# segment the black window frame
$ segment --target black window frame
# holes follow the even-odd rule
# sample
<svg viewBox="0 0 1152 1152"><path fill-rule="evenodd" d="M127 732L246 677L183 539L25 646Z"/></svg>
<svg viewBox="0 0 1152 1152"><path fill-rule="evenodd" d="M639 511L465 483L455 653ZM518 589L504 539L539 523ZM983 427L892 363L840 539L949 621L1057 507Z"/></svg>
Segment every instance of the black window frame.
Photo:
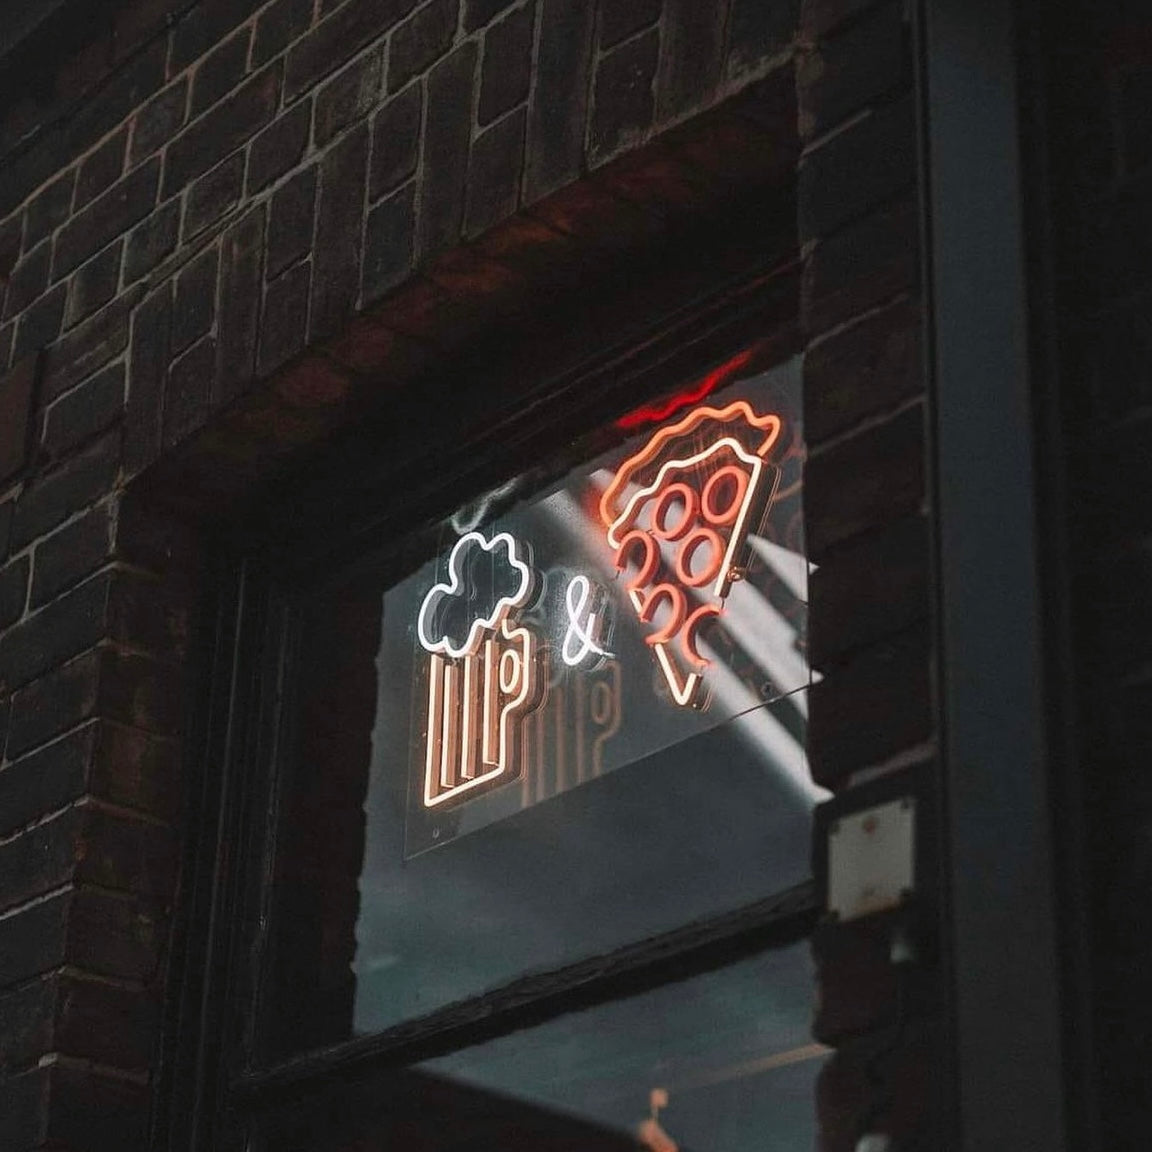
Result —
<svg viewBox="0 0 1152 1152"><path fill-rule="evenodd" d="M264 1068L249 1065L260 1013L260 955L275 870L279 716L290 682L293 586L308 573L354 562L386 521L392 530L418 532L541 456L564 462L564 448L613 418L758 340L768 338L775 363L801 353L795 315L799 266L793 253L685 305L681 311L515 396L488 423L503 430L502 443L484 442L467 454L472 467L444 475L434 491L390 509L381 498L390 475L378 424L368 424L299 470L295 490L311 492L309 507L284 509L278 495L217 542L201 654L200 712L194 719L189 761L197 782L189 801L188 826L197 831L187 846L173 966L154 1145L176 1149L242 1149L248 1127L266 1110L320 1106L324 1100L370 1078L553 1018L712 970L810 937L819 916L818 881L811 879L744 906L541 974L524 975L497 989L374 1034L305 1052ZM326 510L344 500L364 510L333 532ZM552 453L539 449L541 429L546 429Z"/></svg>

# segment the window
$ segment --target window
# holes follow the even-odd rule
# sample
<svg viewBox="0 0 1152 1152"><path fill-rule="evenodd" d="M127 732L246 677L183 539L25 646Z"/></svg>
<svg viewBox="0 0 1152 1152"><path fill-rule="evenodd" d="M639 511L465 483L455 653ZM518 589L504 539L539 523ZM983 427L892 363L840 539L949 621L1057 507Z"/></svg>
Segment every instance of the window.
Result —
<svg viewBox="0 0 1152 1152"><path fill-rule="evenodd" d="M824 1051L809 1041L810 816L818 795L806 772L806 579L802 511L803 430L798 362L750 332L746 319L689 341L681 333L630 358L544 391L516 417L455 441L429 425L385 462L377 516L249 561L238 621L224 613L221 634L240 636L223 732L238 771L222 816L217 873L231 876L216 917L240 926L223 952L218 1111L229 1131L271 1152L478 1145L516 1135L516 1147L802 1147L813 1140L813 1085Z"/></svg>

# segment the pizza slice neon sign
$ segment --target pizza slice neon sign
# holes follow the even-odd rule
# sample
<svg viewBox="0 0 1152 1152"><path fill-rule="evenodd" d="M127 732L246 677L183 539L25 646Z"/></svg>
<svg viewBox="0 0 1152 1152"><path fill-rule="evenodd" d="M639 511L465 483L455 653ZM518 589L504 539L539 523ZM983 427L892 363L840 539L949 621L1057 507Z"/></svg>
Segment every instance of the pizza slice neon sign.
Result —
<svg viewBox="0 0 1152 1152"><path fill-rule="evenodd" d="M675 703L688 707L697 701L707 661L697 649L700 625L720 616L749 533L771 499L778 474L764 459L780 437L782 423L778 415L757 415L746 401L737 401L724 408L699 407L671 426L658 430L641 449L621 464L600 500L600 511L619 573L631 572L624 587L641 623L653 626L644 641L653 649Z"/></svg>

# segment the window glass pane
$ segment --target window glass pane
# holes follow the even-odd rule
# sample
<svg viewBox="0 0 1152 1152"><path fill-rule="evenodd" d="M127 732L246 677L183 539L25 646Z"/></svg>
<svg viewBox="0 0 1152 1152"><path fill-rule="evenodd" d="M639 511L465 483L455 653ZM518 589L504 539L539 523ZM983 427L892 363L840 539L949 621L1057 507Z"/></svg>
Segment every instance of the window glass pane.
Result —
<svg viewBox="0 0 1152 1152"><path fill-rule="evenodd" d="M768 895L807 875L809 815L818 793L808 779L804 748L808 668L805 643L807 569L801 531L803 445L798 366L761 367L750 349L726 367L622 419L591 458L525 498L513 486L450 518L435 556L396 569L396 552L304 598L284 754L291 767L278 864L266 1033L271 1054L385 1029L542 968L557 967Z"/></svg>
<svg viewBox="0 0 1152 1152"><path fill-rule="evenodd" d="M816 1080L829 1052L809 1037L811 976L806 944L763 954L710 973L576 1013L418 1066L394 1083L373 1087L376 1107L350 1121L348 1104L306 1121L290 1118L268 1152L363 1152L398 1147L428 1149L472 1147L561 1148L644 1148L665 1152L674 1148L729 1152L803 1152L816 1147Z"/></svg>

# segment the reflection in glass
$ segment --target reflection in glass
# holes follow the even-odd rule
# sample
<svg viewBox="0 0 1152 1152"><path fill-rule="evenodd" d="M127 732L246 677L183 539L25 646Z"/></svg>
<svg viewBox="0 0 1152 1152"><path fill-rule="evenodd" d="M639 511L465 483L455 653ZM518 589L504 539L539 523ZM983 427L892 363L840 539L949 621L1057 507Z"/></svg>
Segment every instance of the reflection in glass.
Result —
<svg viewBox="0 0 1152 1152"><path fill-rule="evenodd" d="M802 540L802 438L797 364L762 371L750 361L747 375L707 400L720 412L740 404L780 420L760 483L748 488L730 469L764 432L754 423L734 434L732 420L688 421L682 411L640 430L525 500L495 499L445 524L438 555L397 577L395 550L300 598L294 683L283 739L287 766L269 952L264 1041L268 1056L378 1031L539 970L555 968L750 902L801 881L808 875L810 812L820 793L809 780L804 752L809 675L805 640L807 567ZM689 643L675 637L663 661L652 635L670 622L664 604L645 617L633 593L644 581L684 584L681 619L712 604ZM655 540L621 562L601 511L626 463L634 480L616 486L620 528ZM633 464L666 428L680 429L658 455ZM715 535L684 549L701 524ZM689 693L687 673L702 667L699 685ZM714 557L731 542L725 569Z"/></svg>
<svg viewBox="0 0 1152 1152"><path fill-rule="evenodd" d="M655 1152L671 1152L672 1145L701 1152L797 1152L815 1147L815 1079L828 1051L809 1038L811 976L806 944L763 954L712 973L556 1019L549 1023L420 1065L422 1070L631 1136Z"/></svg>
<svg viewBox="0 0 1152 1152"><path fill-rule="evenodd" d="M762 954L718 970L578 1012L400 1071L383 1074L359 1090L339 1095L318 1111L312 1103L300 1115L277 1113L258 1145L270 1152L435 1152L477 1148L562 1152L805 1152L816 1147L816 1081L829 1051L807 1038L811 978L805 945Z"/></svg>

